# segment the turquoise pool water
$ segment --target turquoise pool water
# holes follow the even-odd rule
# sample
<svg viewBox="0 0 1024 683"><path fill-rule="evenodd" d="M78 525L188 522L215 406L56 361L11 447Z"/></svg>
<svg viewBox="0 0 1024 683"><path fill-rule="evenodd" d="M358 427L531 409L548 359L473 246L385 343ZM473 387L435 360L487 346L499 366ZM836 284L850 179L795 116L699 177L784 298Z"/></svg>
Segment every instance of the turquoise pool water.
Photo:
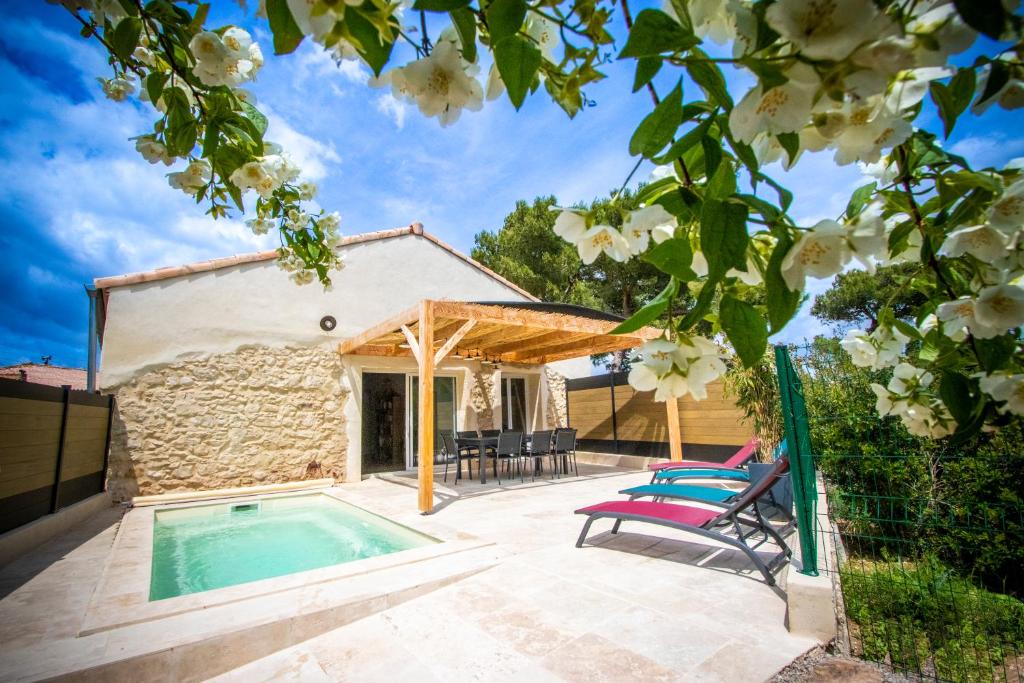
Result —
<svg viewBox="0 0 1024 683"><path fill-rule="evenodd" d="M251 502L200 506L159 511L155 515L150 601L159 600L333 565L395 552L438 542L434 539L323 494L307 494Z"/></svg>

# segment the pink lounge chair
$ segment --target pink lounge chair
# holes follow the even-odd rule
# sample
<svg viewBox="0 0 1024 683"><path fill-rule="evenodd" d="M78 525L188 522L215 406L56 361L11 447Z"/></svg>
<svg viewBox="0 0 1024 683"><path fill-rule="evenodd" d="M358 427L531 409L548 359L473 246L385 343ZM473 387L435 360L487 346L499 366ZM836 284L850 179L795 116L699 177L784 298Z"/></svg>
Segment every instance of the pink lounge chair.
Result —
<svg viewBox="0 0 1024 683"><path fill-rule="evenodd" d="M655 472L666 469L688 469L692 468L707 469L737 469L755 457L759 443L757 438L753 437L733 455L722 463L717 462L690 460L663 462L650 464L648 469Z"/></svg>
<svg viewBox="0 0 1024 683"><path fill-rule="evenodd" d="M756 502L788 471L788 459L784 456L778 459L773 467L760 481L749 487L723 510L714 510L685 505L634 500L624 501L608 501L576 510L576 514L586 514L587 518L575 547L582 547L593 521L607 517L616 520L610 533L617 534L623 521L634 521L669 527L709 538L741 550L761 572L770 586L775 584L774 571L790 558L791 552L781 536L761 514ZM747 538L759 532L775 541L782 550L766 563L747 542ZM724 533L731 526L736 535ZM751 515L740 514L749 510Z"/></svg>

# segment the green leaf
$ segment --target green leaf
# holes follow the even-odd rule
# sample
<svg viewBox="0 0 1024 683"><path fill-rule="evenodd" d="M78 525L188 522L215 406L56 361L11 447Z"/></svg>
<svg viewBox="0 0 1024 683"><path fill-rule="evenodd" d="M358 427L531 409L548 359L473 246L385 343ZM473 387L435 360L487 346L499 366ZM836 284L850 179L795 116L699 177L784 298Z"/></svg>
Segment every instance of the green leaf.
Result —
<svg viewBox="0 0 1024 683"><path fill-rule="evenodd" d="M159 100L162 95L164 87L169 77L169 73L153 71L147 76L144 83L146 90L151 102L155 105Z"/></svg>
<svg viewBox="0 0 1024 683"><path fill-rule="evenodd" d="M130 57L138 45L142 27L142 21L135 17L128 17L121 20L117 25L109 41L114 54L123 61Z"/></svg>
<svg viewBox="0 0 1024 683"><path fill-rule="evenodd" d="M626 320L609 332L611 334L626 334L637 330L652 322L667 310L668 304L678 291L678 283L671 279L669 284L651 301Z"/></svg>
<svg viewBox="0 0 1024 683"><path fill-rule="evenodd" d="M249 103L242 101L241 106L242 112L247 119L252 122L261 137L265 134L268 126L268 119L259 110Z"/></svg>
<svg viewBox="0 0 1024 683"><path fill-rule="evenodd" d="M845 214L848 219L852 219L860 214L875 191L876 186L876 182L871 182L856 189L851 196L845 211Z"/></svg>
<svg viewBox="0 0 1024 683"><path fill-rule="evenodd" d="M279 55L292 53L303 40L304 35L296 23L288 7L286 0L266 0L266 12L273 36L274 53Z"/></svg>
<svg viewBox="0 0 1024 683"><path fill-rule="evenodd" d="M625 46L619 55L619 59L630 57L650 57L668 53L682 52L699 44L700 40L665 13L654 9L645 9L638 14L629 35Z"/></svg>
<svg viewBox="0 0 1024 683"><path fill-rule="evenodd" d="M1009 30L1009 22L1012 17L1006 10L1001 0L954 0L954 6L967 25L993 39L998 40Z"/></svg>
<svg viewBox="0 0 1024 683"><path fill-rule="evenodd" d="M1005 335L989 339L973 339L980 363L986 372L991 373L1003 369L1013 356L1016 349L1015 341L1011 335Z"/></svg>
<svg viewBox="0 0 1024 683"><path fill-rule="evenodd" d="M775 136L776 138L787 154L789 165L793 165L800 150L800 142L798 133L782 133Z"/></svg>
<svg viewBox="0 0 1024 683"><path fill-rule="evenodd" d="M931 82L929 86L932 99L938 107L939 113L944 125L944 134L947 139L952 131L958 118L966 109L974 95L975 85L975 76L973 68L959 70L951 80L948 86L936 81Z"/></svg>
<svg viewBox="0 0 1024 683"><path fill-rule="evenodd" d="M630 141L629 148L630 154L635 156L639 154L647 158L653 157L671 141L681 122L682 116L682 85L680 80L673 89L638 126Z"/></svg>
<svg viewBox="0 0 1024 683"><path fill-rule="evenodd" d="M652 264L660 271L670 275L681 281L686 282L697 279L696 273L691 269L692 257L692 250L688 238L673 238L655 246L642 256L642 260Z"/></svg>
<svg viewBox="0 0 1024 683"><path fill-rule="evenodd" d="M720 167L722 156L721 144L719 140L709 135L701 138L701 144L705 160L705 174L713 178L717 176L717 172ZM733 181L729 195L735 192L735 179L733 176ZM721 167L729 169L729 174L733 175L731 171L731 164L727 163Z"/></svg>
<svg viewBox="0 0 1024 683"><path fill-rule="evenodd" d="M529 40L518 35L514 35L497 42L494 48L494 58L500 75L506 87L510 99L516 109L520 108L535 78L542 59L541 51Z"/></svg>
<svg viewBox="0 0 1024 683"><path fill-rule="evenodd" d="M503 39L515 35L523 24L527 9L526 0L492 0L485 10L485 15L492 45L495 45Z"/></svg>
<svg viewBox="0 0 1024 683"><path fill-rule="evenodd" d="M742 204L713 199L705 201L701 215L700 238L701 249L708 263L708 279L717 280L731 268L746 269L746 251L749 239L746 226L748 208Z"/></svg>
<svg viewBox="0 0 1024 683"><path fill-rule="evenodd" d="M463 57L467 62L471 63L475 62L477 54L476 37L476 20L472 11L465 7L461 7L450 11L449 14L453 24L459 36L462 47L462 53Z"/></svg>
<svg viewBox="0 0 1024 683"><path fill-rule="evenodd" d="M679 158L692 147L700 142L707 133L713 121L713 117L708 117L702 121L695 127L691 129L672 145L666 153L653 159L654 163L661 165Z"/></svg>
<svg viewBox="0 0 1024 683"><path fill-rule="evenodd" d="M728 92L724 77L717 65L710 61L709 57L700 50L695 49L691 53L698 59L687 62L687 70L690 76L704 91L712 103L721 105L727 112L733 108L733 102Z"/></svg>
<svg viewBox="0 0 1024 683"><path fill-rule="evenodd" d="M939 388L940 397L957 423L962 425L969 422L973 414L978 408L978 397L970 380L958 373L946 370L941 373L941 382Z"/></svg>
<svg viewBox="0 0 1024 683"><path fill-rule="evenodd" d="M377 26L357 10L350 8L345 12L345 25L349 32L358 42L360 47L357 51L370 67L375 76L379 76L383 68L389 60L394 44L393 39L382 43L382 37Z"/></svg>
<svg viewBox="0 0 1024 683"><path fill-rule="evenodd" d="M713 199L724 200L735 194L737 188L735 171L730 161L720 165L710 178L707 184L705 195L705 199Z"/></svg>
<svg viewBox="0 0 1024 683"><path fill-rule="evenodd" d="M719 319L721 326L744 366L751 367L759 362L763 356L767 345L768 332L765 319L753 306L726 293L719 304Z"/></svg>
<svg viewBox="0 0 1024 683"><path fill-rule="evenodd" d="M788 289L781 275L781 265L792 244L792 240L787 231L780 233L777 244L770 257L765 272L766 299L769 323L773 334L781 330L792 318L799 308L802 297L801 292L793 292Z"/></svg>
<svg viewBox="0 0 1024 683"><path fill-rule="evenodd" d="M990 62L990 69L985 87L975 104L977 106L985 102L999 93L1009 80L1011 72L1003 60L994 60Z"/></svg>
<svg viewBox="0 0 1024 683"><path fill-rule="evenodd" d="M660 70L663 63L660 57L642 57L638 59L632 92L636 92L648 84Z"/></svg>
<svg viewBox="0 0 1024 683"><path fill-rule="evenodd" d="M705 316L713 303L718 284L718 280L709 278L704 284L699 294L693 307L684 316L680 321L677 327L680 331L684 331L688 330Z"/></svg>
<svg viewBox="0 0 1024 683"><path fill-rule="evenodd" d="M414 10L419 10L435 12L450 12L457 9L466 8L470 5L471 0L416 0L412 8Z"/></svg>

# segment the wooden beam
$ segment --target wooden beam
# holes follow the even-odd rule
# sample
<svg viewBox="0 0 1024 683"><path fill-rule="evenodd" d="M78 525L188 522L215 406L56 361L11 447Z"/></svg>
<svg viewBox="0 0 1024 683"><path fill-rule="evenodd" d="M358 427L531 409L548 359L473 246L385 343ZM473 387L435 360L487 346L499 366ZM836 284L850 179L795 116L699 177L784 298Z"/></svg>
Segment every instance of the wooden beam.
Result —
<svg viewBox="0 0 1024 683"><path fill-rule="evenodd" d="M399 330L402 325L406 325L415 321L419 313L419 306L407 310L375 325L354 336L340 342L338 346L339 354L351 353L354 349L372 342L382 336Z"/></svg>
<svg viewBox="0 0 1024 683"><path fill-rule="evenodd" d="M683 457L680 427L679 420L679 410L676 397L669 397L665 403L667 416L670 450L670 457L672 461L682 461Z"/></svg>
<svg viewBox="0 0 1024 683"><path fill-rule="evenodd" d="M445 357L449 354L468 332L470 332L476 324L476 321L470 320L464 323L451 337L449 337L442 347L438 349L434 357L434 364L437 365L441 363Z"/></svg>
<svg viewBox="0 0 1024 683"><path fill-rule="evenodd" d="M593 336L562 344L554 345L520 353L510 354L508 360L518 362L528 363L549 362L554 359L560 359L578 357L585 355L603 353L636 347L643 343L641 340L625 337L603 335L605 336Z"/></svg>
<svg viewBox="0 0 1024 683"><path fill-rule="evenodd" d="M535 329L503 325L498 325L496 330L494 324L483 324L478 322L478 330L482 327L486 330L481 333L473 334L464 340L459 348L483 350L498 344L509 343L513 341L520 341L546 332L542 329Z"/></svg>
<svg viewBox="0 0 1024 683"><path fill-rule="evenodd" d="M418 436L418 496L419 510L425 514L433 512L433 469L434 447L434 352L433 345L434 323L434 302L425 300L420 303L419 320L419 357Z"/></svg>
<svg viewBox="0 0 1024 683"><path fill-rule="evenodd" d="M403 348L393 344L366 344L350 351L348 355L358 355L384 357L413 357L411 349Z"/></svg>
<svg viewBox="0 0 1024 683"><path fill-rule="evenodd" d="M556 330L595 334L606 334L620 323L613 321L605 321L569 315L495 306L449 301L439 301L434 303L437 317L452 318L473 319L477 321L502 325L532 327L547 330ZM655 338L661 334L660 330L646 327L625 336L639 337L645 340Z"/></svg>
<svg viewBox="0 0 1024 683"><path fill-rule="evenodd" d="M537 333L526 338L495 345L489 348L490 352L498 354L520 352L542 347L551 344L556 341L567 341L580 335L576 333L557 331Z"/></svg>
<svg viewBox="0 0 1024 683"><path fill-rule="evenodd" d="M420 358L419 342L408 326L402 325L400 329L404 335L414 358L419 362Z"/></svg>

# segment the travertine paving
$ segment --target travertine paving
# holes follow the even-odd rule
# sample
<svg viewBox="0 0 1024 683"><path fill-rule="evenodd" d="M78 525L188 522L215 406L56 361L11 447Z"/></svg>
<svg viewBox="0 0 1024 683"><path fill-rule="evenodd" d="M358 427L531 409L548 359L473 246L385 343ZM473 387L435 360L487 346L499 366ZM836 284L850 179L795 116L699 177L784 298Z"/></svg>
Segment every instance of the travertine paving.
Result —
<svg viewBox="0 0 1024 683"><path fill-rule="evenodd" d="M437 488L437 511L431 517L417 517L414 480L399 476L337 487L345 499L405 523L459 532L493 543L493 559L460 580L258 659L217 677L224 681L414 680L680 680L758 681L768 678L815 643L789 635L784 626L785 599L781 589L768 587L740 553L657 527L625 524L616 538L607 533L609 525L595 524L593 544L577 550L573 544L583 521L571 511L586 504L617 497L616 490L647 480L645 473L580 464L582 477L499 486L466 480ZM80 628L115 533L119 515L113 510L78 527L29 556L0 569L0 679L4 679L4 652L44 647L49 638L66 641ZM196 661L187 678L197 680L225 671L212 665L205 677ZM139 671L139 678L169 680L170 673Z"/></svg>

